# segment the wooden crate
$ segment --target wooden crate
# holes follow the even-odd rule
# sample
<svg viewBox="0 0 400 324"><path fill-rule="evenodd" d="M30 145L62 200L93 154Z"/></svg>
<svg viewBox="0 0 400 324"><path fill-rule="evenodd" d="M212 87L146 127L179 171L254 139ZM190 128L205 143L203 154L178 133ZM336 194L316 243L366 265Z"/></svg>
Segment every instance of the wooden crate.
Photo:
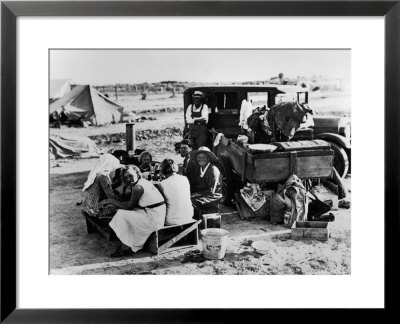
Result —
<svg viewBox="0 0 400 324"><path fill-rule="evenodd" d="M164 252L169 251L173 248L176 249L184 247L188 247L193 246L198 244L198 226L201 220L193 220L189 222L181 225L165 226L159 230L152 233L146 242L144 248L151 252L155 254L159 254ZM178 242L181 245L176 246Z"/></svg>
<svg viewBox="0 0 400 324"><path fill-rule="evenodd" d="M230 160L233 171L238 174L243 182L247 181L252 183L275 182L286 181L290 175L295 174L301 179L324 178L331 178L333 170L333 150L326 148L318 148L306 150L283 152L261 153L251 153L231 140L223 136L220 143L215 149L216 156L223 156Z"/></svg>
<svg viewBox="0 0 400 324"><path fill-rule="evenodd" d="M210 214L203 214L202 217L201 229L214 228L221 228L221 214L217 213L214 213Z"/></svg>
<svg viewBox="0 0 400 324"><path fill-rule="evenodd" d="M321 241L327 241L329 237L329 222L325 222L313 221L309 222L307 221L303 222L299 221L295 221L291 228L291 235L292 239L313 239Z"/></svg>

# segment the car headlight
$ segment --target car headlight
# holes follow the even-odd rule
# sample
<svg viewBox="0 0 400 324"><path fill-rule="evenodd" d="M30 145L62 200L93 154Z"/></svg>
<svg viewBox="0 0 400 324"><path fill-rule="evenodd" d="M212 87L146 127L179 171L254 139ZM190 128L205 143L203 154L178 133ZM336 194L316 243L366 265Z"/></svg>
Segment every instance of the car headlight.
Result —
<svg viewBox="0 0 400 324"><path fill-rule="evenodd" d="M345 117L341 118L340 119L338 125L338 133L348 139L352 138L351 137L351 123L349 118Z"/></svg>
<svg viewBox="0 0 400 324"><path fill-rule="evenodd" d="M343 130L343 136L347 138L348 139L352 138L351 137L351 128L350 124L346 124Z"/></svg>

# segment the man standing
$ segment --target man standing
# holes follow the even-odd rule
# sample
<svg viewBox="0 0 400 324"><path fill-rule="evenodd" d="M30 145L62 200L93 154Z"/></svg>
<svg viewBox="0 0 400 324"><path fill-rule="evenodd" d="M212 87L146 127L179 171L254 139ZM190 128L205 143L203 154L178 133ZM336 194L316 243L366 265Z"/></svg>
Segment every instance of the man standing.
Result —
<svg viewBox="0 0 400 324"><path fill-rule="evenodd" d="M192 146L190 141L185 139L181 141L179 148L180 154L184 159L183 164L182 175L186 176L188 178L190 185L191 188L193 188L195 184L195 180L198 169L198 165L197 165L196 161L190 158L190 153L192 150Z"/></svg>
<svg viewBox="0 0 400 324"><path fill-rule="evenodd" d="M200 91L195 91L193 95L193 104L189 105L187 108L185 116L189 129L189 137L191 141L192 145L195 150L202 146L206 146L207 137L208 133L207 125L208 121L208 106L203 103L204 94Z"/></svg>

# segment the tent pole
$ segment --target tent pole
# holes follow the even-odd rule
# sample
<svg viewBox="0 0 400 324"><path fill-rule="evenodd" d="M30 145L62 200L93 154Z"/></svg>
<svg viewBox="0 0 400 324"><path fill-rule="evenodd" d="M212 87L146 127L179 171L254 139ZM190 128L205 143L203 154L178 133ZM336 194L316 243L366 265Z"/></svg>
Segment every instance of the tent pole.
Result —
<svg viewBox="0 0 400 324"><path fill-rule="evenodd" d="M130 151L134 151L136 148L136 144L135 125L134 123L130 123L126 124L126 150L129 154Z"/></svg>

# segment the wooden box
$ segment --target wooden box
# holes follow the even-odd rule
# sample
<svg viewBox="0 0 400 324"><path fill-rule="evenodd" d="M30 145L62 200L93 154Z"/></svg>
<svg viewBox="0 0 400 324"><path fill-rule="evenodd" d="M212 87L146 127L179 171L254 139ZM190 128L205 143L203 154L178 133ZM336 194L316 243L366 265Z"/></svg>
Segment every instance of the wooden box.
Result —
<svg viewBox="0 0 400 324"><path fill-rule="evenodd" d="M291 239L313 239L321 241L327 241L329 237L329 222L309 221L302 222L300 221L295 221L291 228Z"/></svg>
<svg viewBox="0 0 400 324"><path fill-rule="evenodd" d="M181 225L166 226L152 233L146 242L144 248L151 252L155 254L159 254L174 249L193 246L198 244L198 226L201 221L193 220L189 222Z"/></svg>
<svg viewBox="0 0 400 324"><path fill-rule="evenodd" d="M238 174L243 182L247 181L252 183L275 182L286 181L290 175L295 174L301 179L322 178L331 178L333 169L333 151L328 148L318 147L305 150L283 152L261 153L251 153L238 145L231 140L223 136L220 143L215 150L216 156L224 156L230 160L234 172Z"/></svg>
<svg viewBox="0 0 400 324"><path fill-rule="evenodd" d="M202 217L202 226L200 226L204 229L211 228L221 228L221 215L218 213L214 213L210 214L203 214Z"/></svg>

